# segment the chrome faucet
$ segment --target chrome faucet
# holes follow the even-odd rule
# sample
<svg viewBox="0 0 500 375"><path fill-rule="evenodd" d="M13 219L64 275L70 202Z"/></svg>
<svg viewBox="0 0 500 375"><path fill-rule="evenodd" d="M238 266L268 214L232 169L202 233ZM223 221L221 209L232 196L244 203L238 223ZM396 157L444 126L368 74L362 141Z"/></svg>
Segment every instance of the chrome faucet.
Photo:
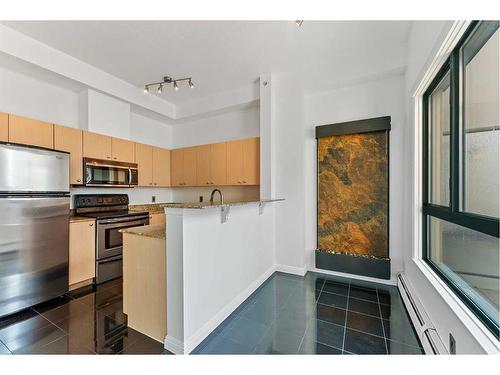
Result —
<svg viewBox="0 0 500 375"><path fill-rule="evenodd" d="M218 192L220 196L220 203L221 205L224 204L224 200L222 192L218 189L214 189L211 194L210 200L210 204L213 205L214 203L214 196L216 192Z"/></svg>

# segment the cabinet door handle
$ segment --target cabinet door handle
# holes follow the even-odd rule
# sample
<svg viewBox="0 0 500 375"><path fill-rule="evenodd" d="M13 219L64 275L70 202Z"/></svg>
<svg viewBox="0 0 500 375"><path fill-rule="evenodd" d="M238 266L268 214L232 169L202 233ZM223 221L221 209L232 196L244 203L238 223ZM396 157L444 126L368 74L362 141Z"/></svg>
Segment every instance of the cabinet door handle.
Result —
<svg viewBox="0 0 500 375"><path fill-rule="evenodd" d="M118 158L114 157L112 158L115 160Z"/></svg>
<svg viewBox="0 0 500 375"><path fill-rule="evenodd" d="M81 182L81 179L78 179L75 181L80 182Z"/></svg>
<svg viewBox="0 0 500 375"><path fill-rule="evenodd" d="M95 224L92 223L90 223L89 226L91 227Z"/></svg>
<svg viewBox="0 0 500 375"><path fill-rule="evenodd" d="M157 185L156 181L154 184L155 185Z"/></svg>
<svg viewBox="0 0 500 375"><path fill-rule="evenodd" d="M243 184L246 184L246 181L242 181Z"/></svg>

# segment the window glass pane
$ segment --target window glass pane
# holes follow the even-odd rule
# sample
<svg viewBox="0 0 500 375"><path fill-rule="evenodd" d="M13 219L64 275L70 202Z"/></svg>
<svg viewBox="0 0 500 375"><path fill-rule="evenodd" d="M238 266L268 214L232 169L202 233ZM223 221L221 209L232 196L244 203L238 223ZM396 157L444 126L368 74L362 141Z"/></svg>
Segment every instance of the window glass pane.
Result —
<svg viewBox="0 0 500 375"><path fill-rule="evenodd" d="M429 107L429 153L428 157L429 161L429 202L440 205L449 206L449 199L450 164L449 160L450 150L450 103L449 99L450 91L450 75L447 73L430 95L428 103Z"/></svg>
<svg viewBox="0 0 500 375"><path fill-rule="evenodd" d="M495 217L499 217L499 161L500 153L499 130L500 92L499 75L500 66L499 61L499 37L498 22L482 22L477 29L462 47L461 54L464 68L463 69L462 148L463 165L462 174L462 211L470 212Z"/></svg>
<svg viewBox="0 0 500 375"><path fill-rule="evenodd" d="M429 216L428 225L428 259L437 267L466 295L498 326L499 322L499 276L500 260L499 239L467 228Z"/></svg>

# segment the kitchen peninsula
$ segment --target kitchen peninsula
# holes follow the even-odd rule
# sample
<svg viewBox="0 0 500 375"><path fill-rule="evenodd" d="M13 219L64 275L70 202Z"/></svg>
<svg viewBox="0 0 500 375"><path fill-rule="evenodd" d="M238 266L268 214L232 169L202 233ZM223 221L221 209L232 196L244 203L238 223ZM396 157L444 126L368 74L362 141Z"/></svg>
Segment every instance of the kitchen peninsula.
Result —
<svg viewBox="0 0 500 375"><path fill-rule="evenodd" d="M167 335L165 339L165 348L177 354L189 353L200 343L275 271L274 253L270 250L274 245L274 203L282 200L276 199L210 205L201 203L165 204L166 221L167 275Z"/></svg>

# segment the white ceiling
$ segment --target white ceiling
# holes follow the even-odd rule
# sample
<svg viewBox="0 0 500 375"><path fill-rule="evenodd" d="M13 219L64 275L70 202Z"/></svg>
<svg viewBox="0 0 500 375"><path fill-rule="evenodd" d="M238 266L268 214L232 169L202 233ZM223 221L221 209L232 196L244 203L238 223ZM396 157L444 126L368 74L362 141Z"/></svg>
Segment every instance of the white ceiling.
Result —
<svg viewBox="0 0 500 375"><path fill-rule="evenodd" d="M142 89L144 83L160 80L165 74L176 78L191 76L196 86L193 90L183 87L176 92L171 89L164 90L162 97L170 102L177 103L254 83L262 73L277 72L307 72L331 64L337 66L340 59L346 58L345 64L355 63L358 55L366 59L366 51L387 50L389 45L399 46L407 41L411 21L306 21L300 29L291 21L10 21L3 24L122 79Z"/></svg>

